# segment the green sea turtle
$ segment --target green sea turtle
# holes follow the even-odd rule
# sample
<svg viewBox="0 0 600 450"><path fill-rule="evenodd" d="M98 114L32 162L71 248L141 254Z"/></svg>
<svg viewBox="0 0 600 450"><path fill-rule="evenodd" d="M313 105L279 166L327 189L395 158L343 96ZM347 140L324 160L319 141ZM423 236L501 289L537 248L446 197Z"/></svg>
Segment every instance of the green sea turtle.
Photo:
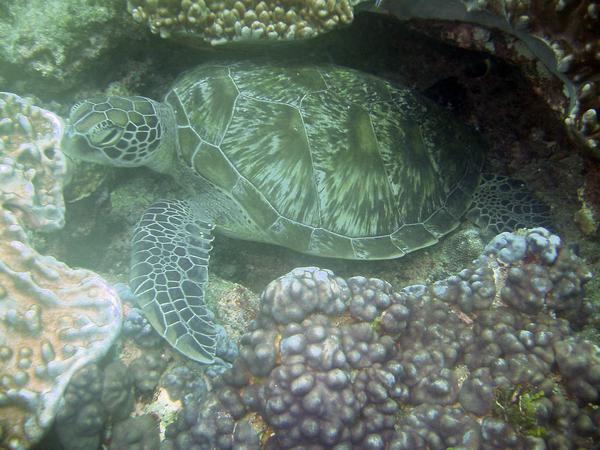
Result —
<svg viewBox="0 0 600 450"><path fill-rule="evenodd" d="M174 177L187 192L186 200L162 201L151 206L139 221L132 240L131 286L151 324L170 344L190 358L203 362L213 361L215 349L214 324L203 300L214 228L232 237L276 244L314 255L353 259L392 259L433 244L456 227L465 212L487 225L501 223L511 226L535 224L538 217L533 203L522 202L517 212L507 207L515 191L521 201L521 191L496 177L479 184L486 146L478 133L453 119L449 113L408 88L345 67L265 64L242 62L232 64L206 64L181 75L161 103L144 97L104 97L81 101L72 108L62 148L70 155L89 161L123 167L146 166ZM472 209L473 197L480 199Z"/></svg>

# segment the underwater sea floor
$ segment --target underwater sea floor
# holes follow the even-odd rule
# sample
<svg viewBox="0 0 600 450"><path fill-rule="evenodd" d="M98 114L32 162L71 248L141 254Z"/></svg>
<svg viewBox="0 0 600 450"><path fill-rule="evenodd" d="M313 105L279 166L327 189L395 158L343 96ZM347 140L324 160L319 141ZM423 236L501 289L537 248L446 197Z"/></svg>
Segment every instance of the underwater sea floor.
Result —
<svg viewBox="0 0 600 450"><path fill-rule="evenodd" d="M490 56L449 47L387 19L359 18L350 30L342 30L323 37L306 49L311 58L326 59L393 79L403 80L447 107L463 120L477 127L489 141L491 148L485 170L522 179L551 209L555 232L585 259L594 273L600 272L600 243L597 238L584 235L573 218L582 205L576 192L583 184L583 159L569 140L557 114L535 92L516 68ZM479 255L487 240L472 224L466 222L435 246L415 252L397 260L362 262L320 258L269 245L216 236L211 256L209 300L232 337L238 338L257 311L259 294L270 281L299 266L316 266L329 269L344 278L359 275L387 280L396 289L412 284L436 281L458 272ZM37 237L37 249L71 265L91 269L112 282L127 283L129 268L129 242L132 229L146 207L160 198L180 198L175 181L146 169L123 170L107 169L90 165L84 168L85 174L67 189L67 215L65 228L51 235ZM113 84L96 86L98 92L115 91L157 96L167 88L168 74L157 69L160 55L147 54L140 57L140 63L128 62L129 71ZM586 296L600 309L600 283L595 276L588 284ZM600 323L600 314L591 318L582 332L594 339ZM124 345L121 358L129 361L140 353ZM202 61L189 56L184 63L178 61L177 70L192 66ZM89 85L81 92L72 92L74 98L91 95ZM143 396L138 400L138 409L154 400ZM58 108L65 112L71 99L65 99ZM160 350L175 359L180 358L161 345ZM208 58L221 58L220 54L209 54Z"/></svg>
<svg viewBox="0 0 600 450"><path fill-rule="evenodd" d="M390 19L366 15L359 16L351 29L337 31L323 37L305 51L311 60L327 60L405 82L447 107L463 120L478 128L490 143L490 150L485 170L523 180L551 208L554 229L565 241L576 246L593 269L600 266L600 244L595 236L585 236L573 218L582 205L576 192L583 185L583 159L569 140L557 114L535 92L517 68L487 55L455 48L438 42ZM115 281L126 282L128 277L129 241L132 229L146 207L158 199L181 197L174 180L146 169L115 169L87 164L78 180L67 188L67 226L51 236L41 236L41 249L72 265L87 267ZM438 245L415 252L397 260L360 262L321 258L266 244L236 240L217 235L211 255L211 275L243 286L257 294L273 279L298 266L317 266L330 269L344 277L360 274L385 279L397 288L414 283L434 281L460 270L479 254L487 237L481 236L471 224L465 222L457 230L444 238ZM132 69L118 82L110 84L104 91L127 91L138 86L142 70L151 79L144 84L140 93L160 98L160 90L166 90L167 75L158 71L154 80L151 74L154 63L146 59L144 64L127 63ZM229 52L224 54L209 54L208 59L233 57ZM589 295L599 295L592 280ZM92 95L87 86L81 96Z"/></svg>

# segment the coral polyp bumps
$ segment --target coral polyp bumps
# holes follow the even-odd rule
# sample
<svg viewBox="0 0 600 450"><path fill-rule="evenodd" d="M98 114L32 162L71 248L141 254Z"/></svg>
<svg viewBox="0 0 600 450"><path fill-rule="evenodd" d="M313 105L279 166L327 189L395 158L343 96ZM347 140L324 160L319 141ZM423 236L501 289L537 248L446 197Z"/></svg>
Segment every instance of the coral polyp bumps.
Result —
<svg viewBox="0 0 600 450"><path fill-rule="evenodd" d="M1 448L22 449L38 441L52 424L69 381L77 370L103 356L120 333L121 321L120 301L112 287L92 271L72 269L52 257L40 255L31 246L26 230L48 231L60 228L64 223L64 206L62 194L66 163L59 147L62 130L61 120L51 112L44 110L13 94L0 93L0 442Z"/></svg>
<svg viewBox="0 0 600 450"><path fill-rule="evenodd" d="M154 0L128 0L128 7L134 18L141 22L147 21L152 31L166 38L172 34L186 35L202 39L213 44L223 43L231 40L250 39L268 39L272 40L308 38L343 25L349 24L353 20L352 0L300 0L283 2L258 0L182 0L178 2Z"/></svg>
<svg viewBox="0 0 600 450"><path fill-rule="evenodd" d="M355 277L345 280L327 270L299 268L271 283L262 294L262 311L249 332L241 340L240 356L230 371L226 372L204 404L189 401L174 424L167 429L166 449L205 448L297 448L302 445L317 449L437 449L455 447L474 449L511 448L589 448L598 438L596 407L600 385L600 355L598 347L574 337L567 320L553 317L578 317L585 313L585 304L581 302L582 286L591 276L579 259L560 239L541 228L521 234L504 233L495 238L471 267L447 279L428 286L414 285L395 293L384 280Z"/></svg>

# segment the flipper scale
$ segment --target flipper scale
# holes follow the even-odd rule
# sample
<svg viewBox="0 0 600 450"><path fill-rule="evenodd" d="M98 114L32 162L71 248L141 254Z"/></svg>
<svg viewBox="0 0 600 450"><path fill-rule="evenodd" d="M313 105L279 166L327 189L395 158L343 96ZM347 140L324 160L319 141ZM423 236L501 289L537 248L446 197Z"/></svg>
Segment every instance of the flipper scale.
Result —
<svg viewBox="0 0 600 450"><path fill-rule="evenodd" d="M212 314L207 308L204 301L204 287L208 278L208 264L213 238L212 233L213 225L197 217L188 201L160 201L149 207L140 220L135 230L132 241L131 272L131 287L148 319L156 330L174 347L186 356L203 363L213 363L216 347L216 333Z"/></svg>

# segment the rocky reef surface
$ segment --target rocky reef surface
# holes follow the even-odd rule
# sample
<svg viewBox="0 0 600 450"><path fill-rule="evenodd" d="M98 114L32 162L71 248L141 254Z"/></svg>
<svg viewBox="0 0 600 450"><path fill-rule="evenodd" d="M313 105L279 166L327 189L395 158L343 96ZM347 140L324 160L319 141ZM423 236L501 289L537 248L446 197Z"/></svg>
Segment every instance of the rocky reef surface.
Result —
<svg viewBox="0 0 600 450"><path fill-rule="evenodd" d="M0 4L0 60L2 64L0 84L9 83L11 91L27 94L44 92L45 96L58 94L72 88L74 82L80 85L108 64L115 64L120 60L119 51L123 52L121 57L126 58L133 43L141 38L135 34L135 24L126 13L120 0L111 0L100 2L89 0L64 1L60 0L45 1L39 0L9 0Z"/></svg>
<svg viewBox="0 0 600 450"><path fill-rule="evenodd" d="M438 25L430 22L425 26L463 47L485 50L521 65L525 73L539 89L548 102L563 114L565 124L570 132L591 151L597 153L600 149L600 126L598 118L600 104L599 77L598 70L600 59L598 54L599 44L600 5L594 0L536 2L529 0L490 0L462 1L458 0L422 2L407 0L394 0L385 3L393 14L407 20L439 21ZM552 76L564 83L563 93L551 85Z"/></svg>

